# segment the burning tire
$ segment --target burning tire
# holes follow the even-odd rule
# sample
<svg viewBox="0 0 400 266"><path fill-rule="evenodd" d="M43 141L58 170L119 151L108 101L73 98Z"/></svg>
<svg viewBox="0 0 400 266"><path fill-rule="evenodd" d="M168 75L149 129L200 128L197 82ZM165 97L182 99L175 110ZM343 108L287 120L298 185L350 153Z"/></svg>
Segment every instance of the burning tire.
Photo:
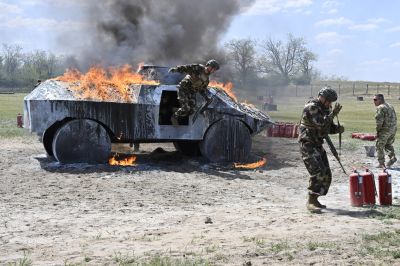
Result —
<svg viewBox="0 0 400 266"><path fill-rule="evenodd" d="M173 143L176 150L187 156L200 156L201 154L199 147L199 141L178 141L180 142L175 142Z"/></svg>
<svg viewBox="0 0 400 266"><path fill-rule="evenodd" d="M107 162L111 151L111 140L105 128L97 122L86 119L77 119L68 122L58 129L54 137L52 145L53 156L61 163L103 163Z"/></svg>
<svg viewBox="0 0 400 266"><path fill-rule="evenodd" d="M250 153L251 147L251 136L249 130L244 123L236 119L224 119L217 122L209 127L204 138L200 143L200 148L201 154L211 162L239 162L246 161Z"/></svg>

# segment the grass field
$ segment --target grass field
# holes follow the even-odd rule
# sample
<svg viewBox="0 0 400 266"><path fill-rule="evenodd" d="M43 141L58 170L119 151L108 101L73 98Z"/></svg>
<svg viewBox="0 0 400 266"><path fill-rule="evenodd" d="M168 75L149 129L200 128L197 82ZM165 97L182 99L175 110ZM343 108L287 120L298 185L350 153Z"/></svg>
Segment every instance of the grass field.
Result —
<svg viewBox="0 0 400 266"><path fill-rule="evenodd" d="M16 120L18 113L23 114L23 99L26 94L20 93L15 94L0 94L0 138L11 137L22 136L26 134L26 130L22 128L18 128Z"/></svg>
<svg viewBox="0 0 400 266"><path fill-rule="evenodd" d="M354 98L345 98L339 101L343 106L343 107L339 115L340 123L346 126L346 132L366 132L375 133L375 119L374 121L375 109L372 100L358 101ZM288 121L297 122L299 121L302 110L307 99L301 98L286 98L286 99L277 99L278 111L269 112L270 117L277 121ZM400 109L400 105L399 101L394 103L396 110Z"/></svg>
<svg viewBox="0 0 400 266"><path fill-rule="evenodd" d="M357 101L356 97L350 96L343 96L338 100L344 106L339 114L339 122L346 128L342 138L343 143L342 148L346 150L353 150L359 147L366 146L375 146L375 141L362 141L358 139L351 139L351 133L353 132L370 133L375 134L375 107L372 100L372 96L364 97L364 101ZM305 97L289 97L287 98L278 98L274 101L277 105L277 111L269 111L268 114L274 121L290 122L299 123L301 113L305 103L308 99ZM400 101L396 99L390 98L386 100L395 107L397 114L400 112ZM331 135L334 145L338 145L338 135ZM395 143L395 149L396 153L400 153L400 147ZM396 139L400 139L400 131L398 131L396 135ZM336 118L334 123L337 123Z"/></svg>

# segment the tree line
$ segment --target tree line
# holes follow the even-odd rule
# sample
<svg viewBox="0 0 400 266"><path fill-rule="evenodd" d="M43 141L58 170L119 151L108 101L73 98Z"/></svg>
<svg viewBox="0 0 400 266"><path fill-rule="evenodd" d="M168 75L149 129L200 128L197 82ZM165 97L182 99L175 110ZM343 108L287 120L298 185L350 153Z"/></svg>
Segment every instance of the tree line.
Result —
<svg viewBox="0 0 400 266"><path fill-rule="evenodd" d="M11 88L22 87L32 87L39 80L43 80L54 77L65 71L65 60L61 57L49 52L38 50L32 52L24 53L22 47L18 45L11 45L3 44L0 53L0 87L7 87Z"/></svg>
<svg viewBox="0 0 400 266"><path fill-rule="evenodd" d="M314 70L312 63L317 60L317 56L307 48L306 41L302 38L295 37L289 33L286 40L275 40L271 38L260 41L256 41L248 38L244 39L234 39L227 42L222 48L222 52L219 56L225 67L221 74L227 80L234 81L235 87L244 88L253 85L273 86L280 85L296 84L303 85L309 84L318 75L318 71ZM0 87L17 88L31 88L36 84L38 80L45 80L62 74L69 66L77 66L77 61L72 57L58 56L50 52L38 50L32 52L24 53L22 47L18 45L11 45L3 44L0 53Z"/></svg>

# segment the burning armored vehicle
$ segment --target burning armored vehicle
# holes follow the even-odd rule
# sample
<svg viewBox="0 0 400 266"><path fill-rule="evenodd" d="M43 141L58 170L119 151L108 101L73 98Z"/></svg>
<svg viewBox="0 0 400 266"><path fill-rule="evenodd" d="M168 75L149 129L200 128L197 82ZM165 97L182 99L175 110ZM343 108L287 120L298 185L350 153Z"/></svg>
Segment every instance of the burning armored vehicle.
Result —
<svg viewBox="0 0 400 266"><path fill-rule="evenodd" d="M199 93L197 97L196 113L179 120L179 124L172 124L171 117L179 106L176 86L182 78L181 74L169 73L167 67L143 66L133 81L130 75L128 79L116 70L112 78L107 78L107 82L95 76L89 82L90 76L84 76L78 72L73 72L58 79L47 80L36 87L24 100L24 127L38 134L47 153L62 163L74 163L78 162L97 163L106 163L110 156L112 143L132 143L173 142L177 150L187 155L201 155L213 162L235 162L244 161L248 158L251 147L251 137L269 126L271 122L267 115L251 106L239 103L223 90L212 85L208 87L206 100ZM104 78L105 74L99 69L96 70Z"/></svg>

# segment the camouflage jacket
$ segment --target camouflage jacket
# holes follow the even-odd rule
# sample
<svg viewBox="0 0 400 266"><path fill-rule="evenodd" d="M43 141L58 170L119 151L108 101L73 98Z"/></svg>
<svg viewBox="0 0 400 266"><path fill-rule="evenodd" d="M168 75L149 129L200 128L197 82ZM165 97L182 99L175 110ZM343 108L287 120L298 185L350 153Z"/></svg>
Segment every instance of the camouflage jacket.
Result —
<svg viewBox="0 0 400 266"><path fill-rule="evenodd" d="M376 120L376 129L377 133L380 133L394 131L397 129L397 118L395 110L393 106L387 103L383 103L378 106L377 105L375 118Z"/></svg>
<svg viewBox="0 0 400 266"><path fill-rule="evenodd" d="M206 68L204 65L198 64L194 64L190 65L185 65L177 66L176 68L177 72L187 74L183 80L181 82L186 83L184 82L190 81L193 90L198 91L205 90L207 87L209 83L209 75L211 75L205 72Z"/></svg>
<svg viewBox="0 0 400 266"><path fill-rule="evenodd" d="M330 109L325 107L318 99L313 99L308 102L304 107L301 119L299 130L299 142L311 142L317 145L323 145L323 139L326 134L334 134L339 132L339 127L333 123L333 119L329 115L331 111Z"/></svg>

